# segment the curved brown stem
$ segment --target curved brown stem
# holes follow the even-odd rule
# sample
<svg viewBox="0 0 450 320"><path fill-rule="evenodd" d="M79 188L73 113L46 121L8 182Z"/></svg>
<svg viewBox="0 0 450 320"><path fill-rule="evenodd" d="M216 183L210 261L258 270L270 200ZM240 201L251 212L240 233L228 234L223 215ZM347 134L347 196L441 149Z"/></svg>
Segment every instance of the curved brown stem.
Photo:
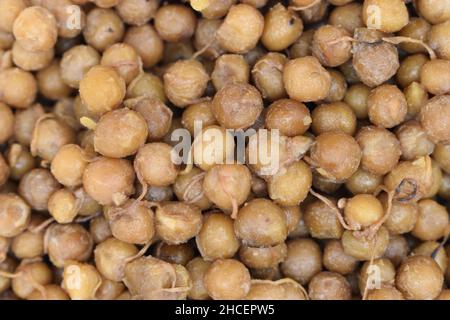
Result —
<svg viewBox="0 0 450 320"><path fill-rule="evenodd" d="M339 221L342 226L347 230L354 231L355 229L351 227L351 226L347 224L341 212L338 207L327 198L311 189L310 193L321 201L325 204L331 209L332 209Z"/></svg>
<svg viewBox="0 0 450 320"><path fill-rule="evenodd" d="M132 212L135 208L142 201L136 200L135 201L126 203L124 205L115 207L110 207L108 208L107 215L110 220L114 220L118 217L130 211Z"/></svg>
<svg viewBox="0 0 450 320"><path fill-rule="evenodd" d="M377 187L373 193L373 196L378 197L379 194L384 191L384 192L388 193L389 191L384 185L381 185L377 186Z"/></svg>
<svg viewBox="0 0 450 320"><path fill-rule="evenodd" d="M56 220L53 218L48 218L48 219L44 221L40 224L38 226L32 227L28 227L28 231L32 232L33 233L38 233L44 230L48 226Z"/></svg>
<svg viewBox="0 0 450 320"><path fill-rule="evenodd" d="M360 237L365 237L369 239L373 238L381 227L388 219L390 216L392 211L393 201L405 202L411 200L416 196L418 188L415 180L407 178L402 180L397 187L393 190L389 190L384 186L379 186L376 195L383 191L387 193L387 206L386 211L382 218L366 229L362 231L355 232L355 237L362 238ZM403 192L407 183L412 187L412 191ZM398 197L400 193L405 193L405 196Z"/></svg>
<svg viewBox="0 0 450 320"><path fill-rule="evenodd" d="M135 161L134 167L138 180L140 183L142 187L142 191L138 198L137 197L136 201L140 201L143 199L144 199L147 194L148 190L148 184L146 183L144 178L140 172L140 170L138 167L137 163Z"/></svg>
<svg viewBox="0 0 450 320"><path fill-rule="evenodd" d="M444 247L448 240L450 236L450 223L446 228L445 234L442 241L441 242L436 249L432 251L431 257L434 259L436 259L436 257L440 250Z"/></svg>
<svg viewBox="0 0 450 320"><path fill-rule="evenodd" d="M101 213L97 213L90 215L91 216L80 217L75 220L76 223L83 223L91 220L99 216L100 214Z"/></svg>
<svg viewBox="0 0 450 320"><path fill-rule="evenodd" d="M136 254L130 257L123 259L124 264L126 264L138 258L139 258L144 255L151 245L152 245L153 241L152 240L150 241L142 247L140 251Z"/></svg>
<svg viewBox="0 0 450 320"><path fill-rule="evenodd" d="M395 190L387 192L388 199L387 200L387 207L386 212L381 219L363 231L357 232L355 232L355 237L359 238L364 237L368 239L371 239L376 236L377 232L390 216L391 214L393 202L395 194Z"/></svg>
<svg viewBox="0 0 450 320"><path fill-rule="evenodd" d="M94 288L92 292L91 299L94 300L96 299L96 294L98 290L102 284L104 279L100 278L97 284Z"/></svg>
<svg viewBox="0 0 450 320"><path fill-rule="evenodd" d="M42 296L44 300L47 300L48 294L47 296L47 291L45 287L34 279L31 273L31 272L28 271L24 273L24 276L26 276L32 287L38 291Z"/></svg>
<svg viewBox="0 0 450 320"><path fill-rule="evenodd" d="M436 59L436 55L432 48L429 46L424 42L420 40L408 37L398 36L394 37L383 37L382 40L389 43L397 45L404 42L408 42L418 44L424 47L428 53L430 57L431 60Z"/></svg>
<svg viewBox="0 0 450 320"><path fill-rule="evenodd" d="M40 292L44 299L47 299L47 293L45 287L36 281L33 277L30 271L21 271L16 273L12 273L0 270L0 277L9 278L9 279L13 279L21 277L26 277L27 279L30 283L32 287Z"/></svg>
<svg viewBox="0 0 450 320"><path fill-rule="evenodd" d="M212 46L216 40L216 33L215 33L210 41L202 48L194 53L192 57L192 59L195 59L202 54Z"/></svg>

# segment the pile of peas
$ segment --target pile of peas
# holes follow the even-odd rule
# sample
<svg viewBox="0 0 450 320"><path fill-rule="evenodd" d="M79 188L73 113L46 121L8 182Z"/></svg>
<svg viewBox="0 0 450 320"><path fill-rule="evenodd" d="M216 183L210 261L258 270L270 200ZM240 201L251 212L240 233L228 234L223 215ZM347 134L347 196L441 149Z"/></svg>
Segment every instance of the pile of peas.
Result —
<svg viewBox="0 0 450 320"><path fill-rule="evenodd" d="M450 299L450 221L450 0L286 0L191 0L165 2L157 0L0 0L0 299L56 300L73 299L188 299L389 300ZM263 159L228 162L238 146L228 130L255 129L256 133L247 141L246 156L255 155L264 142L258 138L264 130L279 132L279 165L274 172ZM182 127L194 137L189 153L192 165L173 163L171 134ZM218 148L205 148L213 136L224 138ZM373 287L373 269L378 269L379 287ZM202 123L202 132L195 132L195 123Z"/></svg>

